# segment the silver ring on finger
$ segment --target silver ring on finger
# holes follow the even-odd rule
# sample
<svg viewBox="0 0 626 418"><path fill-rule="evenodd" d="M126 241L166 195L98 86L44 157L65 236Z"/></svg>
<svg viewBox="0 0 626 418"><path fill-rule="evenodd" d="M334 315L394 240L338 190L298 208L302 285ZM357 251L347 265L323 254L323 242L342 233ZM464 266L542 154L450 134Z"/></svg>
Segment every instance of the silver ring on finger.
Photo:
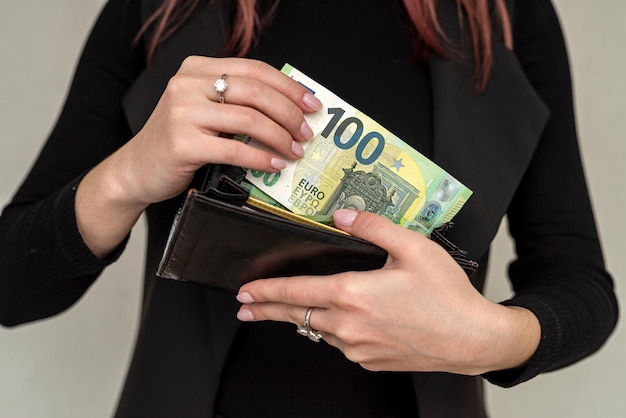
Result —
<svg viewBox="0 0 626 418"><path fill-rule="evenodd" d="M224 94L228 86L226 82L227 74L223 74L221 77L216 80L213 84L214 90L218 93L219 97L219 102L221 103L225 103Z"/></svg>
<svg viewBox="0 0 626 418"><path fill-rule="evenodd" d="M310 318L312 313L315 308L313 307L309 307L305 315L304 322L302 326L298 324L297 332L301 335L308 337L311 341L318 342L322 339L322 334L318 331L311 328L310 322Z"/></svg>

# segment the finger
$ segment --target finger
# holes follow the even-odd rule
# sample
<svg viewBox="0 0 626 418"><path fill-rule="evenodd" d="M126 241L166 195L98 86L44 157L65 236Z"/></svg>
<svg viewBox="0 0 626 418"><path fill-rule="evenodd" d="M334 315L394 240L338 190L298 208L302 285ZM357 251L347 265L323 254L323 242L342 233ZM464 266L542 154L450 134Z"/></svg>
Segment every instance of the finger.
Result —
<svg viewBox="0 0 626 418"><path fill-rule="evenodd" d="M188 118L195 124L207 127L207 131L214 135L218 132L249 135L277 152L284 157L293 160L301 157L304 153L302 146L298 143L293 141L292 136L280 124L253 108L235 105L213 103L212 105L203 107L195 107L189 110Z"/></svg>
<svg viewBox="0 0 626 418"><path fill-rule="evenodd" d="M252 305L243 305L237 313L237 318L243 322L251 322L269 320L285 322L291 323L297 326L297 331L299 334L305 323L305 318L309 308L288 306L276 304L254 304ZM309 327L311 332L318 335L329 344L339 348L345 345L344 342L339 339L325 328L328 312L326 309L314 308L309 317ZM301 334L304 336L310 338L309 334Z"/></svg>
<svg viewBox="0 0 626 418"><path fill-rule="evenodd" d="M312 113L322 109L322 104L307 88L293 80L289 77L270 65L258 60L239 58L217 58L192 56L185 59L179 70L179 73L199 74L209 78L212 82L223 74L227 74L230 77L238 76L243 77L253 78L271 86L280 92L288 98L302 110L306 113Z"/></svg>
<svg viewBox="0 0 626 418"><path fill-rule="evenodd" d="M256 303L252 304L245 304L241 306L237 316L241 320L245 322L268 321L266 320L285 322L291 323L300 326L304 326L305 317L307 312L310 307L306 306L300 306L277 303ZM309 317L309 325L312 329L319 330L323 330L325 321L326 309L313 307L314 308Z"/></svg>
<svg viewBox="0 0 626 418"><path fill-rule="evenodd" d="M195 146L192 157L194 161L198 161L197 165L200 166L207 163L224 164L232 165L265 172L277 172L283 170L286 166L285 161L272 153L250 146L235 139L231 139L219 137L204 137L199 140L203 143L199 146Z"/></svg>
<svg viewBox="0 0 626 418"><path fill-rule="evenodd" d="M173 124L178 125L189 132L188 128L197 127L203 128L208 133L216 137L221 132L250 135L274 150L286 158L293 160L302 156L304 152L301 145L293 141L292 135L280 124L260 111L250 107L217 103L207 99L206 90L202 79L186 74L178 74L169 81L165 94L162 97L157 108L162 112L161 119L170 120ZM289 107L302 124L303 114L292 103ZM188 143L191 138L187 135L182 140ZM215 162L211 160L206 162Z"/></svg>
<svg viewBox="0 0 626 418"><path fill-rule="evenodd" d="M283 94L270 86L256 79L244 77L228 77L228 89L223 93L225 103L254 108L280 125L287 131L294 140L302 142L313 138L313 131L305 120L303 111ZM217 103L219 102L219 95L212 86L203 89L207 98Z"/></svg>
<svg viewBox="0 0 626 418"><path fill-rule="evenodd" d="M342 273L330 276L304 276L256 280L243 285L239 290L237 298L240 302L247 304L252 303L263 303L270 302L296 306L311 306L325 308L330 307L333 295L338 293L336 289L338 281L341 280Z"/></svg>
<svg viewBox="0 0 626 418"><path fill-rule="evenodd" d="M337 210L333 215L335 226L355 236L366 240L373 243L386 250L394 259L402 259L406 257L413 257L417 254L420 254L419 250L422 245L429 242L428 238L416 232L403 228L396 224L378 215L369 212L349 210Z"/></svg>
<svg viewBox="0 0 626 418"><path fill-rule="evenodd" d="M270 320L291 323L299 327L304 327L307 313L310 308L306 307L272 303L253 303L255 304L242 305L237 314L237 318L243 322L253 322ZM361 340L357 336L351 336L347 341L335 335L331 310L322 308L314 307L309 316L309 327L312 332L318 334L329 344L339 349L346 355L349 360L356 362L363 357L360 353Z"/></svg>

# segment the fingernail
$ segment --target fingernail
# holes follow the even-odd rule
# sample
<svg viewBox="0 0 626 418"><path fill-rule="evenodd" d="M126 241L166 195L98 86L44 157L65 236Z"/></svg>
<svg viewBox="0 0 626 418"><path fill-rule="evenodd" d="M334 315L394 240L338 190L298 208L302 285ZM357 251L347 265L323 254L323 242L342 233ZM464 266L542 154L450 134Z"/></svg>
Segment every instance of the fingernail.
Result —
<svg viewBox="0 0 626 418"><path fill-rule="evenodd" d="M246 322L253 321L254 317L252 313L249 309L241 309L237 314L237 318L241 321Z"/></svg>
<svg viewBox="0 0 626 418"><path fill-rule="evenodd" d="M293 154L299 157L302 157L304 154L304 150L302 146L297 142L293 141L292 144L292 150Z"/></svg>
<svg viewBox="0 0 626 418"><path fill-rule="evenodd" d="M312 110L317 111L321 110L323 106L322 102L318 99L312 94L308 92L304 94L303 98L303 102L306 106Z"/></svg>
<svg viewBox="0 0 626 418"><path fill-rule="evenodd" d="M300 128L300 132L301 134L307 141L312 139L314 136L314 134L311 128L305 120L302 124Z"/></svg>
<svg viewBox="0 0 626 418"><path fill-rule="evenodd" d="M240 303L248 304L250 303L254 303L254 299L253 298L250 294L246 292L242 292L237 295L236 298Z"/></svg>
<svg viewBox="0 0 626 418"><path fill-rule="evenodd" d="M271 161L271 167L276 170L279 171L283 170L286 166L286 163L282 160L278 158L272 158Z"/></svg>
<svg viewBox="0 0 626 418"><path fill-rule="evenodd" d="M345 209L341 209L334 212L333 214L334 224L347 227L352 226L355 220L358 215L357 211Z"/></svg>

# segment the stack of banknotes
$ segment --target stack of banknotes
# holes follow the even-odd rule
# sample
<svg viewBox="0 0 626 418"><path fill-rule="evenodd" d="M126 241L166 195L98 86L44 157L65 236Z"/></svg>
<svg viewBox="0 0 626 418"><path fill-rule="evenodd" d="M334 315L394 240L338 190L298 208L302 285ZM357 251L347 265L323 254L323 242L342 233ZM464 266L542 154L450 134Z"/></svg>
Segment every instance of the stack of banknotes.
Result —
<svg viewBox="0 0 626 418"><path fill-rule="evenodd" d="M288 163L287 167L279 173L268 173L248 170L246 174L247 187L252 197L270 204L288 209L294 213L327 224L332 221L332 214L335 210L346 208L372 212L380 215L403 227L417 231L428 236L432 230L450 221L471 195L472 191L441 168L369 117L290 65L286 63L282 71L306 87L324 104L324 108L314 114L304 116L316 136L304 145L306 155L297 161ZM236 138L253 146L263 147L251 137L237 136Z"/></svg>

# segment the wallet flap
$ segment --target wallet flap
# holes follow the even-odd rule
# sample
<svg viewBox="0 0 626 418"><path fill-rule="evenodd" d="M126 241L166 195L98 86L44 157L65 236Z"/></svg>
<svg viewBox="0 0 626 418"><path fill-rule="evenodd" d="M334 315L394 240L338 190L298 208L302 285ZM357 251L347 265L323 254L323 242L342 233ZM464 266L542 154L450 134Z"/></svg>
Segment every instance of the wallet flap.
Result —
<svg viewBox="0 0 626 418"><path fill-rule="evenodd" d="M160 277L201 283L210 287L236 293L241 285L251 280L273 277L285 277L304 274L325 275L346 271L359 271L377 269L384 265L388 254L383 249L358 238L320 229L210 198L194 191L187 196L188 201L180 215L174 236L168 244L168 248L158 271Z"/></svg>

